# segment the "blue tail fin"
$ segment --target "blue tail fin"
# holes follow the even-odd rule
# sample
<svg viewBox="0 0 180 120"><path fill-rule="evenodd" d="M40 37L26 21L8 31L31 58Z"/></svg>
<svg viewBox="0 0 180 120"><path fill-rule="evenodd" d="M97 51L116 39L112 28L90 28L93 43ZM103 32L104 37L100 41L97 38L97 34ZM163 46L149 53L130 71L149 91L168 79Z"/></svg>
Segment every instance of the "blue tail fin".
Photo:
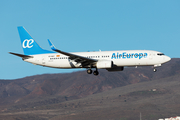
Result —
<svg viewBox="0 0 180 120"><path fill-rule="evenodd" d="M21 44L25 55L29 55L42 54L51 53L55 53L52 51L50 51L42 49L37 43L30 35L26 30L24 27L20 26L16 28L18 28L19 35L21 40Z"/></svg>

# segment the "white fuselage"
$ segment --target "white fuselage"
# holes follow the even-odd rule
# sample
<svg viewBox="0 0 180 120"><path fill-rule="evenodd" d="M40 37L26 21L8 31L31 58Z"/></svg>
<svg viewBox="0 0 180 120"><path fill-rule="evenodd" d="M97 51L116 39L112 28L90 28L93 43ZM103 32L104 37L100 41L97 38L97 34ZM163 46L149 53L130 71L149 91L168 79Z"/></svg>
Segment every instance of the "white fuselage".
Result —
<svg viewBox="0 0 180 120"><path fill-rule="evenodd" d="M9 53L17 56L22 58L24 61L29 62L33 64L38 65L55 68L66 68L64 69L73 68L87 68L87 73L90 74L98 75L99 74L98 69L105 69L109 71L109 72L118 71L123 71L124 67L133 66L152 66L156 67L161 66L161 64L165 63L171 60L171 58L167 56L160 52L149 50L129 50L113 51L109 51L87 52L78 52L70 53L57 49L52 42L48 39L48 42L50 47L52 51L46 50L41 48L38 44L32 37L26 29L22 26L17 26L24 54L15 53L13 52L9 52ZM90 70L95 67L95 71ZM154 72L156 72L156 70L154 67Z"/></svg>
<svg viewBox="0 0 180 120"><path fill-rule="evenodd" d="M169 61L171 58L165 55L160 52L149 50L126 50L122 51L107 51L89 52L81 52L71 53L73 54L89 58L98 60L99 61L112 61L114 65L119 66L155 66L153 67L161 66L161 64L162 64ZM49 54L43 54L33 55L32 54L33 58L24 59L24 61L32 63L36 65L40 65L49 67L58 68L82 68L82 66L81 64L69 59L69 56L64 55L59 53L51 53Z"/></svg>

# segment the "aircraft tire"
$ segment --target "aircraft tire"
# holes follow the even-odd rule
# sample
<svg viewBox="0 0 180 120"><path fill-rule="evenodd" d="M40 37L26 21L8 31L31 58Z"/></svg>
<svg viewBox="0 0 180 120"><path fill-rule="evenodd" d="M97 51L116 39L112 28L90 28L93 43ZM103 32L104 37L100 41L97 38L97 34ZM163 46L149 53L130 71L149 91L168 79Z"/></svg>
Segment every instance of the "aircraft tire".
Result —
<svg viewBox="0 0 180 120"><path fill-rule="evenodd" d="M92 70L90 69L88 69L87 72L88 74L92 74Z"/></svg>
<svg viewBox="0 0 180 120"><path fill-rule="evenodd" d="M98 71L94 71L93 74L97 76L99 73Z"/></svg>

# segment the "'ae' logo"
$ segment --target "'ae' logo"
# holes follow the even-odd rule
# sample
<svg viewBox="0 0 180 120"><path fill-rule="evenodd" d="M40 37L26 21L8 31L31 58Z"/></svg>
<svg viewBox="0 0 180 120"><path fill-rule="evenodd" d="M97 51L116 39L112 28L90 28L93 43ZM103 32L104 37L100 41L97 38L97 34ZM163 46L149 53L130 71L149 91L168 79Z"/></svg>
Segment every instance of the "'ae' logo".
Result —
<svg viewBox="0 0 180 120"><path fill-rule="evenodd" d="M34 41L35 40L31 39L27 40L29 39L25 39L22 44L22 47L25 48L32 48L33 47L32 43L33 45Z"/></svg>

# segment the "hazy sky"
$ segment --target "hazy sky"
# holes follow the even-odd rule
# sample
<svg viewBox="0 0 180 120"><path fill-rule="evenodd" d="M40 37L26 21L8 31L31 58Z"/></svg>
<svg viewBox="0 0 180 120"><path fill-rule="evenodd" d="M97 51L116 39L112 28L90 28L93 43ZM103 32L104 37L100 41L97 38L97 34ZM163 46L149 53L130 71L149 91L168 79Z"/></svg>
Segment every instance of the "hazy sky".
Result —
<svg viewBox="0 0 180 120"><path fill-rule="evenodd" d="M0 45L1 58L0 61L0 79L13 79L28 76L47 73L62 73L75 71L75 69L68 70L64 69L58 69L32 65L32 64L22 61L20 58L7 53L10 52L23 53L20 42L17 26L24 26L32 36L40 45L42 48L50 50L47 39L50 39L58 49L69 52L98 51L100 48L102 51L111 50L133 50L138 49L154 50L162 52L171 57L180 57L179 51L180 51L180 0L104 0L0 0L0 38L1 36Z"/></svg>

